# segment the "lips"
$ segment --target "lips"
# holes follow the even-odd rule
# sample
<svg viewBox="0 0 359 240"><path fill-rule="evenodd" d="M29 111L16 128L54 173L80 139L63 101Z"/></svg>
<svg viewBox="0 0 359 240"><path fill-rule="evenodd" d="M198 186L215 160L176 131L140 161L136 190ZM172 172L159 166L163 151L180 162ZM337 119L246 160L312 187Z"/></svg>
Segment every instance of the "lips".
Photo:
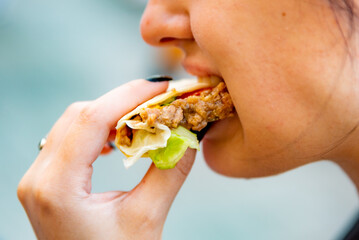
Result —
<svg viewBox="0 0 359 240"><path fill-rule="evenodd" d="M182 63L182 65L186 71L190 74L199 78L210 78L214 81L224 81L222 76L219 72L219 71L214 70L201 62L194 61L191 59L192 61L188 60L190 59L185 59ZM199 132L197 132L197 135L200 142L205 136L207 132L211 129L213 124L209 123L206 128L205 128ZM217 122L221 122L224 120L220 120Z"/></svg>
<svg viewBox="0 0 359 240"><path fill-rule="evenodd" d="M214 76L218 77L222 79L222 76L216 71L208 67L203 64L199 63L195 63L194 61L184 60L182 63L182 65L187 72L192 75L199 77L207 77Z"/></svg>

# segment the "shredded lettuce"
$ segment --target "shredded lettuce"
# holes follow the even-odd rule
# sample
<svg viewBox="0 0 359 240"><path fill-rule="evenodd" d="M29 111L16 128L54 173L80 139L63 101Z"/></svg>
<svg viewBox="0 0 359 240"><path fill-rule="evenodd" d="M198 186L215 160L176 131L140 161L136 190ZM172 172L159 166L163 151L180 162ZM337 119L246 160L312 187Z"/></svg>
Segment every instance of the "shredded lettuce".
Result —
<svg viewBox="0 0 359 240"><path fill-rule="evenodd" d="M166 147L148 151L149 156L155 164L157 168L162 169L170 169L175 167L177 163L183 156L188 147L199 150L199 143L195 134L185 128L181 126L171 131L171 135L167 141L167 145Z"/></svg>
<svg viewBox="0 0 359 240"><path fill-rule="evenodd" d="M160 104L160 106L167 106L171 104L172 102L176 100L176 97L172 97L168 99L167 100Z"/></svg>

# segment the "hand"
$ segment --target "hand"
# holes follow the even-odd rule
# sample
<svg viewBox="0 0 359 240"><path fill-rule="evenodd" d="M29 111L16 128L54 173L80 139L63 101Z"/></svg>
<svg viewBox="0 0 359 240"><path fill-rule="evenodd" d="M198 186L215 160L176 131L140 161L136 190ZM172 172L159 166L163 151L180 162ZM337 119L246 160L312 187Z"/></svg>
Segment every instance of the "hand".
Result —
<svg viewBox="0 0 359 240"><path fill-rule="evenodd" d="M46 144L31 167L20 182L18 189L18 196L26 211L36 234L39 239L160 239L164 223L172 202L183 183L191 168L195 157L195 151L189 149L183 158L174 169L166 170L159 170L152 164L147 173L139 184L129 192L117 191L102 193L91 193L91 178L93 170L92 165L104 148L118 120L141 103L164 91L167 87L167 83L151 83L144 80L137 80L124 85L91 102L84 102L72 104L59 119L49 134Z"/></svg>

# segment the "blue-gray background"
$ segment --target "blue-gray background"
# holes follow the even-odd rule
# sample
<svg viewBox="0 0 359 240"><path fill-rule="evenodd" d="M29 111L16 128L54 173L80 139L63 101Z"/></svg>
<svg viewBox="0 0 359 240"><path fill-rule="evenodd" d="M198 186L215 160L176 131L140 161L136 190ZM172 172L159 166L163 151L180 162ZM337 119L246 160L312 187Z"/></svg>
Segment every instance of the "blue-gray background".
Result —
<svg viewBox="0 0 359 240"><path fill-rule="evenodd" d="M161 67L154 65L155 51L142 42L138 25L145 1L123 0L0 0L0 147L1 151L0 170L0 239L36 239L26 216L16 197L16 189L18 182L36 157L38 140L45 135L52 125L70 103L75 101L92 99L125 82L155 73ZM165 226L163 239L338 239L350 226L358 211L358 198L353 184L337 166L328 162L320 162L274 177L250 180L232 179L217 175L207 168L200 153L193 169L172 207ZM146 160L126 171L122 165L122 156L118 151L110 156L99 158L95 165L93 189L98 192L116 189L129 190L141 179L149 164Z"/></svg>

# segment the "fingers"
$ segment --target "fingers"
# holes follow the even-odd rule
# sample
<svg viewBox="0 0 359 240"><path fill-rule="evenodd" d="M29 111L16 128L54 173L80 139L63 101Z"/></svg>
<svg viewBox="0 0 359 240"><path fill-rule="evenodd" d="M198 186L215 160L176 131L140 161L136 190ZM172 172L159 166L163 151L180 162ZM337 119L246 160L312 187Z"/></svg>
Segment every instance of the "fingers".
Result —
<svg viewBox="0 0 359 240"><path fill-rule="evenodd" d="M115 139L116 133L116 129L111 129L106 143L103 148L101 152L101 155L106 155L110 153L114 150L116 149L116 147L113 142Z"/></svg>
<svg viewBox="0 0 359 240"><path fill-rule="evenodd" d="M81 111L89 102L87 101L83 101L81 102L76 102L72 104L67 108L63 114L57 121L52 128L48 134L46 143L40 153L42 155L48 155L46 154L55 150L59 145L62 142L65 135L69 127L73 121L77 118Z"/></svg>
<svg viewBox="0 0 359 240"><path fill-rule="evenodd" d="M114 127L112 130L111 128L107 141L109 142L113 142L115 139L117 131Z"/></svg>
<svg viewBox="0 0 359 240"><path fill-rule="evenodd" d="M196 150L192 149L188 149L183 157L178 163L175 168L166 170L162 170L158 169L152 164L145 176L140 183L136 188L132 190L131 195L135 200L133 202L138 206L144 206L148 209L144 209L144 211L154 211L153 214L157 215L160 213L163 220L165 220L170 207L180 189L189 173L193 165L195 158L196 154Z"/></svg>
<svg viewBox="0 0 359 240"><path fill-rule="evenodd" d="M107 142L104 146L102 150L101 151L101 155L105 155L109 154L113 151L115 147L113 143L111 142Z"/></svg>
<svg viewBox="0 0 359 240"><path fill-rule="evenodd" d="M70 126L58 151L61 166L66 164L69 171L74 171L79 175L79 169L84 168L89 168L101 152L109 137L110 131L115 127L117 122L120 118L145 101L165 91L168 85L166 82L157 83L153 83L143 80L137 80L126 84L113 90L94 101L87 104Z"/></svg>
<svg viewBox="0 0 359 240"><path fill-rule="evenodd" d="M43 189L49 187L43 187L50 184L49 178L54 179L54 175L49 177L49 164L52 160L53 154L57 150L58 146L63 140L68 128L71 124L76 118L79 114L81 109L90 102L77 102L70 105L54 125L48 135L46 143L43 148L40 152L39 155L30 168L23 177L18 187L18 197L24 205L25 199L33 198L44 194L37 194L43 191ZM47 196L50 195L46 193Z"/></svg>

